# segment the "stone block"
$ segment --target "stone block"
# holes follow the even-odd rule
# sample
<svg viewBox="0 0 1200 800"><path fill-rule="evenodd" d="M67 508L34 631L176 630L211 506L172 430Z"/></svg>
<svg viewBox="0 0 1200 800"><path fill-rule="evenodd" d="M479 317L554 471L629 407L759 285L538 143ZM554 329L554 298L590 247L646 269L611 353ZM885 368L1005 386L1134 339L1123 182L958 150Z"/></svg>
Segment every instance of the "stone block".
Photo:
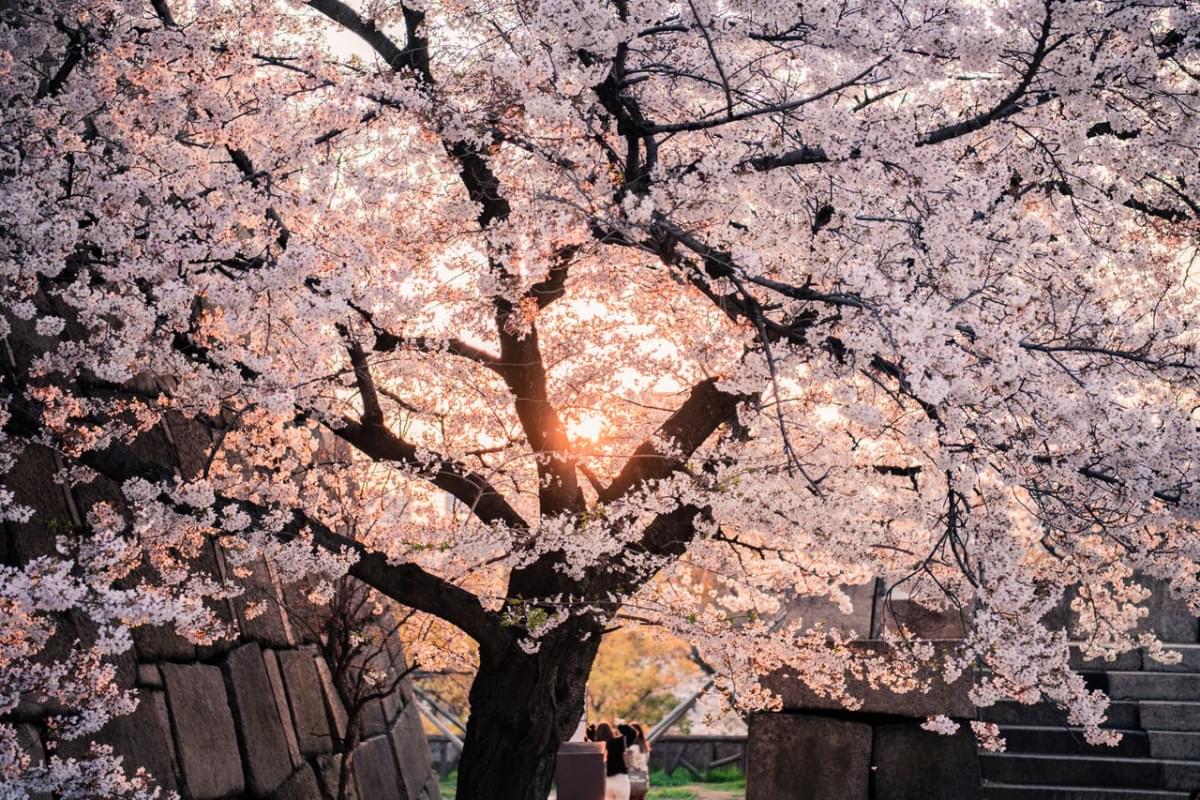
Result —
<svg viewBox="0 0 1200 800"><path fill-rule="evenodd" d="M132 453L143 460L167 468L174 469L178 463L178 455L176 449L169 439L163 427L156 425L141 433L130 446Z"/></svg>
<svg viewBox="0 0 1200 800"><path fill-rule="evenodd" d="M762 713L751 717L749 727L747 800L867 800L870 782L872 730L869 725L832 718L798 714Z"/></svg>
<svg viewBox="0 0 1200 800"><path fill-rule="evenodd" d="M282 602L291 625L292 635L295 642L311 646L318 642L321 630L330 613L329 607L312 603L308 598L312 587L311 582L283 583L280 588Z"/></svg>
<svg viewBox="0 0 1200 800"><path fill-rule="evenodd" d="M27 447L22 449L13 468L0 476L0 483L15 495L17 502L31 509L34 515L26 522L5 522L6 540L4 549L5 563L25 563L34 558L54 553L56 536L70 534L75 525L63 487L53 481L58 468L52 452L40 447Z"/></svg>
<svg viewBox="0 0 1200 800"><path fill-rule="evenodd" d="M374 800L408 800L388 737L380 736L363 741L355 751L353 762L354 773L360 796Z"/></svg>
<svg viewBox="0 0 1200 800"><path fill-rule="evenodd" d="M243 579L237 579L245 588L245 592L232 601L243 637L255 640L265 645L277 647L289 647L294 643L288 633L285 612L279 604L276 588L266 561L257 560L248 565L251 574ZM252 603L262 603L263 607L260 614L252 616L247 614L247 607Z"/></svg>
<svg viewBox="0 0 1200 800"><path fill-rule="evenodd" d="M182 775L189 796L195 800L210 800L242 792L244 788L243 772L235 727L225 690L225 684L220 668L203 664L184 665L167 663L161 666L166 688L167 701L173 721Z"/></svg>
<svg viewBox="0 0 1200 800"><path fill-rule="evenodd" d="M898 633L902 627L918 638L932 640L950 640L962 638L965 634L965 616L968 612L962 612L954 608L940 610L928 608L912 600L894 598L889 600L881 594L875 602L873 637L882 637L885 632Z"/></svg>
<svg viewBox="0 0 1200 800"><path fill-rule="evenodd" d="M287 779L292 770L284 728L285 723L290 724L286 707L281 714L277 706L260 648L256 643L243 645L229 654L224 665L237 728L243 745L246 782L250 791L257 795L266 795Z"/></svg>
<svg viewBox="0 0 1200 800"><path fill-rule="evenodd" d="M319 676L327 714L333 722L338 742L344 739L347 733L348 717L347 711L337 690L333 683L332 675L324 658L317 656L314 661Z"/></svg>
<svg viewBox="0 0 1200 800"><path fill-rule="evenodd" d="M97 733L90 737L59 742L57 754L65 758L87 758L91 741L112 746L115 755L122 757L125 771L130 774L142 766L153 777L155 784L167 790L178 789L178 765L171 732L171 725L163 692L143 688L139 693L139 704L131 714L115 717Z"/></svg>
<svg viewBox="0 0 1200 800"><path fill-rule="evenodd" d="M1052 630L1065 630L1072 639L1079 640L1074 634L1074 629L1077 622L1077 616L1071 609L1071 605L1077 593L1075 587L1070 587L1065 590L1052 609L1043 616L1041 621L1048 628Z"/></svg>
<svg viewBox="0 0 1200 800"><path fill-rule="evenodd" d="M1144 604L1148 614L1139 626L1139 630L1153 632L1162 640L1169 643L1197 643L1200 632L1200 621L1188 611L1185 603L1170 596L1168 582L1140 575L1137 581L1151 591L1152 595ZM1078 593L1076 589L1072 588L1066 591L1056 607L1042 619L1048 627L1068 630L1073 639L1086 640L1092 632L1079 628L1077 614L1069 608Z"/></svg>
<svg viewBox="0 0 1200 800"><path fill-rule="evenodd" d="M439 782L436 773L431 776L421 794L421 800L442 800Z"/></svg>
<svg viewBox="0 0 1200 800"><path fill-rule="evenodd" d="M413 694L410 683L406 680L401 682L399 690L381 698L380 703L386 722L389 726L396 720L405 707L413 702Z"/></svg>
<svg viewBox="0 0 1200 800"><path fill-rule="evenodd" d="M366 738L387 733L388 727L388 721L385 716L382 700L376 699L366 702L360 714L360 723L362 727L362 736Z"/></svg>
<svg viewBox="0 0 1200 800"><path fill-rule="evenodd" d="M1107 676L1108 692L1113 699L1147 700L1168 700L1191 701L1200 699L1200 674L1186 673L1142 672L1109 672Z"/></svg>
<svg viewBox="0 0 1200 800"><path fill-rule="evenodd" d="M1179 702L1145 701L1138 704L1142 729L1146 730L1181 731L1191 731L1200 732L1200 702Z"/></svg>
<svg viewBox="0 0 1200 800"><path fill-rule="evenodd" d="M39 653L38 659L46 663L68 659L78 652L80 642L87 643L96 641L97 626L90 616L76 608L54 614L55 630ZM116 668L117 681L123 686L132 685L136 670L135 661L131 653L125 652L109 659Z"/></svg>
<svg viewBox="0 0 1200 800"><path fill-rule="evenodd" d="M169 625L151 625L134 628L131 633L137 656L140 660L153 661L192 661L196 659L197 650L196 645L176 633L173 626Z"/></svg>
<svg viewBox="0 0 1200 800"><path fill-rule="evenodd" d="M142 661L173 661L177 662L213 659L232 649L237 643L231 639L219 640L210 645L197 646L175 633L173 626L143 626L133 630L132 634L138 659ZM189 564L194 571L211 576L217 580L222 580L222 568L213 545L206 542ZM236 636L236 624L228 601L207 601L206 604L225 625L232 628ZM139 580L153 577L143 573L146 567L140 567L120 583L126 588L134 588Z"/></svg>
<svg viewBox="0 0 1200 800"><path fill-rule="evenodd" d="M308 764L304 763L272 795L272 800L323 800L322 792L312 769Z"/></svg>
<svg viewBox="0 0 1200 800"><path fill-rule="evenodd" d="M174 442L180 468L185 477L191 479L202 471L207 460L209 449L212 445L212 438L206 425L194 419L190 419L172 410L165 417L163 423L170 438Z"/></svg>
<svg viewBox="0 0 1200 800"><path fill-rule="evenodd" d="M1146 601L1145 605L1149 612L1141 627L1142 630L1149 630L1156 634L1162 641L1170 643L1196 643L1200 637L1200 621L1189 610L1184 601L1171 597L1167 581L1143 578L1140 581L1152 592L1152 596Z"/></svg>
<svg viewBox="0 0 1200 800"><path fill-rule="evenodd" d="M42 765L45 760L45 750L38 731L34 726L26 724L16 726L17 744L30 758L34 765ZM51 800L51 795L47 793L37 793L29 796L28 800Z"/></svg>
<svg viewBox="0 0 1200 800"><path fill-rule="evenodd" d="M154 777L157 785L172 791L178 786L177 775L179 771L164 692L141 690L138 708L129 716L115 718L108 726L110 730L107 735L97 736L98 740L112 745L116 754L124 756L124 762L127 768L138 766L143 767Z"/></svg>
<svg viewBox="0 0 1200 800"><path fill-rule="evenodd" d="M333 751L333 738L322 695L322 689L315 662L315 648L305 648L277 652L295 727L296 737L301 754L307 757Z"/></svg>
<svg viewBox="0 0 1200 800"><path fill-rule="evenodd" d="M89 481L75 484L71 487L70 492L81 515L81 519L86 519L87 512L98 503L104 502L109 504L127 516L128 514L123 493L118 483L102 476L96 475Z"/></svg>
<svg viewBox="0 0 1200 800"><path fill-rule="evenodd" d="M43 763L45 758L45 750L37 728L29 724L21 724L16 726L16 741L23 751L29 754L33 763L39 765Z"/></svg>
<svg viewBox="0 0 1200 800"><path fill-rule="evenodd" d="M988 789L987 796L988 800L1189 800L1187 793L1166 793L1155 790L1106 790L1101 794L1098 790L1091 788L1054 788L1016 785L1008 786L990 785Z"/></svg>
<svg viewBox="0 0 1200 800"><path fill-rule="evenodd" d="M1155 660L1143 651L1141 668L1147 671L1170 672L1200 672L1200 645L1191 645L1169 644L1168 649L1180 655L1180 661L1176 664L1166 664Z"/></svg>
<svg viewBox="0 0 1200 800"><path fill-rule="evenodd" d="M316 757L316 768L318 780L326 797L338 798L339 783L341 772L342 753L333 753ZM347 800L360 800L354 776L355 765L351 760L350 771L350 778L347 784Z"/></svg>
<svg viewBox="0 0 1200 800"><path fill-rule="evenodd" d="M433 773L432 759L417 705L413 703L407 706L393 726L390 732L391 741L404 786L406 800L417 800L423 787Z"/></svg>
<svg viewBox="0 0 1200 800"><path fill-rule="evenodd" d="M294 728L294 719L291 712L277 657L275 651L265 650L262 654L272 693L278 710L284 725L284 735L293 768L298 767L303 762Z"/></svg>
<svg viewBox="0 0 1200 800"><path fill-rule="evenodd" d="M1111 660L1104 657L1090 658L1084 658L1078 646L1072 646L1070 654L1070 665L1072 669L1079 671L1118 670L1140 670L1143 665L1142 652L1137 649L1114 655Z"/></svg>
<svg viewBox="0 0 1200 800"><path fill-rule="evenodd" d="M1191 792L1200 787L1200 762L1175 761L1162 762L1163 780L1163 788L1170 790Z"/></svg>
<svg viewBox="0 0 1200 800"><path fill-rule="evenodd" d="M1002 734L1006 741L1006 752L1048 755L1081 755L1086 756L1143 758L1150 756L1150 740L1143 730L1123 730L1121 741L1114 746L1102 745L1092 745L1087 742L1081 729L1060 727L1035 727L1015 726L1003 728Z"/></svg>
<svg viewBox="0 0 1200 800"><path fill-rule="evenodd" d="M1150 731L1148 734L1150 755L1155 758L1174 760L1191 760L1200 761L1200 732Z"/></svg>
<svg viewBox="0 0 1200 800"><path fill-rule="evenodd" d="M874 786L872 800L977 800L982 797L980 768L974 735L965 725L953 736L945 736L925 731L916 722L908 724L886 724L875 726L872 753L872 766Z"/></svg>
<svg viewBox="0 0 1200 800"><path fill-rule="evenodd" d="M924 692L918 690L905 693L896 693L886 689L872 689L861 681L851 679L846 682L850 693L863 701L860 712L888 714L922 719L935 714L966 718L975 716L975 709L968 697L972 676L967 672L952 684L947 684L936 671L927 671L924 676L929 680L929 690ZM793 711L814 710L843 710L843 705L836 700L819 696L798 678L789 674L785 669L763 677L763 685L780 696L785 710ZM855 642L856 647L881 652L887 647L881 641Z"/></svg>
<svg viewBox="0 0 1200 800"><path fill-rule="evenodd" d="M830 598L818 596L806 596L797 598L788 605L788 620L800 619L805 628L820 624L824 629L835 629L848 636L852 633L857 636L865 638L872 635L872 623L874 608L875 581L866 584L843 587L843 592L849 596L853 607L850 613L843 612Z"/></svg>
<svg viewBox="0 0 1200 800"><path fill-rule="evenodd" d="M137 686L144 687L162 689L163 685L162 677L157 664L150 663L137 665Z"/></svg>
<svg viewBox="0 0 1200 800"><path fill-rule="evenodd" d="M1067 713L1048 702L1027 705L1011 701L1001 701L992 706L978 709L981 720L997 723L1001 725L1036 725L1054 727L1066 726ZM1139 712L1138 703L1127 701L1116 701L1109 704L1106 728L1130 729L1139 727Z"/></svg>
<svg viewBox="0 0 1200 800"><path fill-rule="evenodd" d="M1103 786L1115 788L1150 789L1161 788L1162 773L1160 762L1147 759L1128 759L1061 756L1052 757L1002 753L984 753L980 755L981 771L984 779L993 783L1010 784L1030 783L1048 786Z"/></svg>

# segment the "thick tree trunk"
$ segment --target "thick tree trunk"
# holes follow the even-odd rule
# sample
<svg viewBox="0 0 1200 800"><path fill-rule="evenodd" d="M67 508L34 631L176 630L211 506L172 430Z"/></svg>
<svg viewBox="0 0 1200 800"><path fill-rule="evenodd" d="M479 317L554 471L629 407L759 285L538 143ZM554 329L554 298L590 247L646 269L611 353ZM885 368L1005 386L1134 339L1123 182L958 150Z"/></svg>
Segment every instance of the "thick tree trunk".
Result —
<svg viewBox="0 0 1200 800"><path fill-rule="evenodd" d="M457 800L545 800L552 788L558 745L572 735L582 715L587 680L599 643L598 630L584 642L578 629L570 632L562 629L542 642L541 651L530 656L515 648L502 658L483 661L470 691L470 715L458 770Z"/></svg>

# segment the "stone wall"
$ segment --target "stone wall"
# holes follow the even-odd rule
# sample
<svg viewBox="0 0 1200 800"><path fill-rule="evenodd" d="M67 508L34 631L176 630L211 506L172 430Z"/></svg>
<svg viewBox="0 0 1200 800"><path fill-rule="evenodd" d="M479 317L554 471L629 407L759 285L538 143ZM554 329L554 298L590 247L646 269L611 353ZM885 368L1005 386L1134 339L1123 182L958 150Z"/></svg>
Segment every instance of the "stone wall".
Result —
<svg viewBox="0 0 1200 800"><path fill-rule="evenodd" d="M137 661L131 664L141 703L132 715L114 719L94 740L111 745L129 766L143 766L156 777L158 784L192 800L215 800L229 798L273 798L277 800L327 800L337 797L341 757L338 746L346 734L347 713L331 682L326 662L314 647L272 648L247 640L216 658L188 661ZM406 686L372 704L364 721L363 739L354 751L351 796L366 800L437 800L439 794L417 708ZM58 748L64 756L83 755L87 748L84 742L68 742ZM42 750L37 728L25 726L22 732L35 751Z"/></svg>
<svg viewBox="0 0 1200 800"><path fill-rule="evenodd" d="M322 613L294 592L284 592L267 562L253 567L248 594L213 608L237 635L209 646L196 646L164 628L135 629L134 648L117 663L121 684L138 688L140 703L133 715L114 719L93 740L111 745L130 771L144 766L164 788L175 790L186 800L269 797L278 800L331 800L337 796L341 744L346 735L347 712L331 680L330 666L315 645L312 626L300 624L300 616ZM407 682L401 681L390 695L368 702L362 715L361 741L354 750L350 795L361 800L437 800L439 793L417 707ZM0 563L20 564L51 551L56 537L80 532L85 511L98 499L121 505L119 488L102 480L68 489L54 480L63 463L53 452L31 447L0 481L36 512L28 523L6 525L0 532ZM134 445L140 455L188 475L199 469L209 441L205 428L176 417L149 431ZM88 742L71 740L53 745L35 725L25 724L19 729L24 746L39 759L50 745L65 757L86 755ZM66 615L46 654L51 658L76 639L89 639L88 621ZM230 579L221 548L209 545L196 566L220 581ZM382 665L402 673L405 661L397 643L389 642ZM19 709L21 718L37 719L40 709L30 700ZM260 602L265 609L259 614L248 613L249 602Z"/></svg>

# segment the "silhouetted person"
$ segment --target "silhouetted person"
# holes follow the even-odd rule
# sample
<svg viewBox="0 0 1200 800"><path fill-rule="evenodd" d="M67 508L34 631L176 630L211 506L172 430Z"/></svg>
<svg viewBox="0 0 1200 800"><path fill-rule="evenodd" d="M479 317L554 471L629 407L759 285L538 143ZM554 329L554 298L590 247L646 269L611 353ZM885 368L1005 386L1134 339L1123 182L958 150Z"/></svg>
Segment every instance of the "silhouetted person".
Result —
<svg viewBox="0 0 1200 800"><path fill-rule="evenodd" d="M625 760L630 780L630 800L642 800L648 792L649 786L649 771L648 766L649 746L641 723L634 722L620 725L619 729L622 734L626 744Z"/></svg>
<svg viewBox="0 0 1200 800"><path fill-rule="evenodd" d="M594 740L605 744L607 756L606 800L630 800L630 782L625 757L625 739L610 725L605 721L595 726Z"/></svg>

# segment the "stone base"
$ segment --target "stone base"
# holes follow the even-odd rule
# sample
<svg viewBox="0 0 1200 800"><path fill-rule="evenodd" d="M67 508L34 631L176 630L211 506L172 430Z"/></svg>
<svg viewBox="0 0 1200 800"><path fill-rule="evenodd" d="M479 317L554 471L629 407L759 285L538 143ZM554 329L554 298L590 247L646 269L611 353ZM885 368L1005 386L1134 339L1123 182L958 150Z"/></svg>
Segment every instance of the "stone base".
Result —
<svg viewBox="0 0 1200 800"><path fill-rule="evenodd" d="M748 741L747 800L982 800L980 765L973 737L965 725L955 736L944 736L922 730L919 721L857 714L825 715L797 713L761 713L750 718Z"/></svg>

